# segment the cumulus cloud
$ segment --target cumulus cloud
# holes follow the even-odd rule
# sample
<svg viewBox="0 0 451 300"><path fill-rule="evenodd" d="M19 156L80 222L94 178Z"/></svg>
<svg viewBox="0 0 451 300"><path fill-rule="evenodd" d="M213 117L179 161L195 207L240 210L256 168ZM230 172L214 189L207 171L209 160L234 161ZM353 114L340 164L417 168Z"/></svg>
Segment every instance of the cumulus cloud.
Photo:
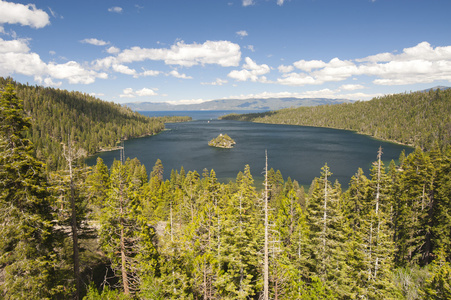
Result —
<svg viewBox="0 0 451 300"><path fill-rule="evenodd" d="M293 63L293 66L302 71L299 73L293 72L284 75L276 81L281 84L299 86L309 84L321 84L326 82L341 81L345 80L353 76L371 76L376 78L372 82L379 85L400 85L420 83L430 83L434 81L443 80L451 82L451 46L437 47L432 47L428 42L423 42L413 47L403 49L401 53L397 54L391 53L381 53L362 58L358 58L354 60L341 60L338 58L334 58L328 62L317 60L309 60L311 61L300 60ZM288 70L284 65L283 69L279 67L279 71Z"/></svg>
<svg viewBox="0 0 451 300"><path fill-rule="evenodd" d="M354 90L363 89L364 87L363 85L357 84L345 84L340 87L340 89L350 91Z"/></svg>
<svg viewBox="0 0 451 300"><path fill-rule="evenodd" d="M113 64L112 67L112 69L116 72L128 75L133 75L134 77L137 73L136 70L132 69L131 69L127 66L120 64Z"/></svg>
<svg viewBox="0 0 451 300"><path fill-rule="evenodd" d="M120 52L120 49L116 47L112 46L110 47L107 49L106 48L107 53L112 54L116 54Z"/></svg>
<svg viewBox="0 0 451 300"><path fill-rule="evenodd" d="M49 63L43 62L38 54L31 52L25 40L4 40L0 38L0 76L9 76L13 74L20 74L28 76L34 76L35 80L48 84L59 85L52 80L54 79L66 80L72 84L86 84L93 83L96 78L107 78L107 74L87 69L75 61L70 61L63 64L58 64L53 62Z"/></svg>
<svg viewBox="0 0 451 300"><path fill-rule="evenodd" d="M326 65L327 64L322 61L316 60L307 61L303 60L300 60L293 63L293 66L303 71L309 72L313 69L316 69L325 67Z"/></svg>
<svg viewBox="0 0 451 300"><path fill-rule="evenodd" d="M240 46L228 41L207 41L202 44L192 43L194 44L185 44L182 40L173 45L169 48L146 48L134 47L125 50L118 54L116 58L119 62L128 63L139 61L150 60L164 61L167 65L178 65L188 67L201 64L217 64L221 66L237 66L241 57Z"/></svg>
<svg viewBox="0 0 451 300"><path fill-rule="evenodd" d="M125 98L132 98L139 97L154 96L158 94L153 90L148 88L144 88L139 90L134 91L132 88L127 88L123 90L123 94L122 94L118 97Z"/></svg>
<svg viewBox="0 0 451 300"><path fill-rule="evenodd" d="M177 70L173 70L168 73L169 76L172 76L176 78L183 79L192 79L192 77L190 76L185 75L187 74L180 74Z"/></svg>
<svg viewBox="0 0 451 300"><path fill-rule="evenodd" d="M293 68L295 67L291 66L280 65L278 68L279 72L284 73L292 72L295 69Z"/></svg>
<svg viewBox="0 0 451 300"><path fill-rule="evenodd" d="M237 66L241 58L240 46L228 41L207 41L202 44L192 43L194 44L185 44L182 40L168 48L146 48L134 47L120 51L119 49L111 47L106 50L110 53L117 53L117 55L105 57L92 62L92 67L97 70L110 70L131 75L135 77L144 76L157 76L162 72L156 71L145 71L139 74L134 70L127 67L127 64L149 60L152 61L162 61L168 65L178 65L184 67L189 67L197 65L214 64L225 67L233 66ZM183 79L191 79L192 77L184 74L180 74L177 70L173 70L165 75Z"/></svg>
<svg viewBox="0 0 451 300"><path fill-rule="evenodd" d="M227 83L229 81L222 79L218 78L213 82L201 82L202 85L215 85L222 86L222 85Z"/></svg>
<svg viewBox="0 0 451 300"><path fill-rule="evenodd" d="M245 81L249 80L254 81L266 81L266 77L261 76L270 72L269 66L265 64L259 65L250 58L246 56L245 63L242 70L234 70L229 73L228 77L232 78L238 81Z"/></svg>
<svg viewBox="0 0 451 300"><path fill-rule="evenodd" d="M254 5L254 1L252 0L243 0L242 3L242 5L246 7L247 6L249 6Z"/></svg>
<svg viewBox="0 0 451 300"><path fill-rule="evenodd" d="M108 9L109 12L120 13L121 13L123 9L120 7L112 7Z"/></svg>
<svg viewBox="0 0 451 300"><path fill-rule="evenodd" d="M44 84L44 86L58 87L62 85L62 82L55 82L51 79L53 78L45 78L43 82Z"/></svg>
<svg viewBox="0 0 451 300"><path fill-rule="evenodd" d="M49 15L41 9L37 9L34 4L29 4L25 5L17 3L8 2L0 0L0 24L4 23L15 24L19 24L25 26L29 26L35 28L42 28L50 24Z"/></svg>
<svg viewBox="0 0 451 300"><path fill-rule="evenodd" d="M8 52L15 53L25 53L29 51L30 50L28 46L27 40L4 40L0 38L0 53L10 53Z"/></svg>
<svg viewBox="0 0 451 300"><path fill-rule="evenodd" d="M144 70L143 72L138 75L142 76L157 76L162 72L155 70Z"/></svg>
<svg viewBox="0 0 451 300"><path fill-rule="evenodd" d="M102 40L99 40L95 38L88 38L80 41L81 43L85 43L97 46L104 46L110 43Z"/></svg>

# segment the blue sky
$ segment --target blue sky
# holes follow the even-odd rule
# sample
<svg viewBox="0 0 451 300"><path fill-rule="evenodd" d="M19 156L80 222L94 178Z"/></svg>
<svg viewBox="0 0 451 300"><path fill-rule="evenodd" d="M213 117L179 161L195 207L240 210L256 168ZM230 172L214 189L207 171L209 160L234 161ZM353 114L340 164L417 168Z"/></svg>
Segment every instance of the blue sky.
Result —
<svg viewBox="0 0 451 300"><path fill-rule="evenodd" d="M19 82L85 92L105 100L119 103L148 101L152 102L193 103L217 99L288 97L318 97L366 100L386 94L408 92L440 85L451 86L451 0L190 0L137 0L117 1L113 0L69 1L54 0L6 1L0 0L0 76L11 76Z"/></svg>

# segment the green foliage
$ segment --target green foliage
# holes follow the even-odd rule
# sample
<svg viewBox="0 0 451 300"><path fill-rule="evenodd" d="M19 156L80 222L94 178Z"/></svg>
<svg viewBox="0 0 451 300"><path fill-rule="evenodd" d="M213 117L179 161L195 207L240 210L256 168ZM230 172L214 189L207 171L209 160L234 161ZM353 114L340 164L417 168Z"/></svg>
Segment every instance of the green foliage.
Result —
<svg viewBox="0 0 451 300"><path fill-rule="evenodd" d="M83 297L83 300L113 300L111 299L120 300L125 300L132 299L132 298L128 296L117 290L113 290L106 286L102 289L101 294L97 289L97 288L92 285L89 288L85 297Z"/></svg>
<svg viewBox="0 0 451 300"><path fill-rule="evenodd" d="M73 161L73 169L46 173L44 164L36 158L35 153L48 157L42 150L36 151L30 139L30 120L24 117L24 110L11 84L0 95L0 298L12 299L23 298L37 299L68 298L75 290L71 267L73 263L71 232L80 232L81 270L87 280L93 269L102 268L101 275L92 279L85 299L257 299L262 297L264 228L262 202L264 196L256 188L248 165L229 183L219 183L214 171L172 171L169 181L163 179L163 165L158 159L149 176L144 166L136 159L114 162L110 170L99 158L94 168L84 168ZM348 190L343 192L339 183L330 181L331 173L326 163L319 177L314 179L307 195L295 180L285 180L279 171L268 170L269 240L269 290L271 298L284 299L441 299L450 297L451 223L451 147L435 142L428 153L419 147L410 155L401 154L398 166L392 161L387 169L379 158L366 177L362 168L351 178ZM64 93L67 99L79 99L81 103L63 102L75 106L80 120L90 109L82 110L84 98L109 112L108 107L82 94L21 86L21 93L29 92L30 99L55 99L47 95ZM414 95L421 99L434 96L428 107L440 107L448 94L440 92ZM66 134L76 132L62 122L56 131L60 136L59 142L64 141ZM134 114L122 109L126 120L140 123ZM119 136L124 137L124 131L113 125ZM368 103L385 103L384 97ZM89 233L97 239L85 239L84 233ZM60 169L67 164L58 158ZM388 97L395 103L399 96ZM81 140L70 135L66 139ZM82 231L85 226L93 232ZM48 103L42 107L51 110ZM88 245L90 251L81 251Z"/></svg>
<svg viewBox="0 0 451 300"><path fill-rule="evenodd" d="M44 172L44 164L35 158L33 154L34 147L31 141L25 138L25 131L30 125L29 120L23 116L22 103L17 96L12 85L7 85L0 98L0 275L0 297L8 299L18 298L41 299L50 298L53 293L58 293L58 283L53 276L55 275L55 256L52 252L54 243L53 230L50 207L50 196L47 190L48 185Z"/></svg>
<svg viewBox="0 0 451 300"><path fill-rule="evenodd" d="M152 118L141 115L121 105L103 101L89 95L82 93L38 86L31 86L13 82L9 79L0 78L0 89L11 82L16 90L18 97L22 99L25 112L33 122L33 126L29 126L28 121L17 119L4 120L11 126L20 126L20 130L29 129L25 134L36 146L36 154L39 159L45 161L49 170L63 169L65 163L62 155L63 149L62 145L67 145L69 140L76 143L78 147L84 149L88 155L93 154L97 152L117 148L117 141L156 134L164 130L164 122L189 121L189 117L166 117ZM17 110L11 106L7 109ZM18 121L26 123L14 124Z"/></svg>
<svg viewBox="0 0 451 300"><path fill-rule="evenodd" d="M291 108L257 114L235 115L221 117L224 119L228 119L278 124L284 124L333 128L349 130L372 136L379 139L387 140L415 146L424 149L432 149L436 142L442 148L451 145L451 89L426 92L416 92L407 94L396 94L375 98L370 101L360 101L353 103L349 103L308 107Z"/></svg>
<svg viewBox="0 0 451 300"><path fill-rule="evenodd" d="M425 284L421 290L422 294L428 299L451 299L451 264L445 260L444 254L443 250L439 252L437 259L432 263L431 272L431 276L427 279Z"/></svg>

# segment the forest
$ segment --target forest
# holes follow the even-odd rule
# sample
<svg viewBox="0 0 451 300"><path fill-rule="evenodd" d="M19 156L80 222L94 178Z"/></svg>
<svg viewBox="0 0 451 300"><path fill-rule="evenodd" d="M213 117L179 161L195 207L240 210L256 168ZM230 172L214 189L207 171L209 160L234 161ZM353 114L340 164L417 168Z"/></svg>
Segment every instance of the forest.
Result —
<svg viewBox="0 0 451 300"><path fill-rule="evenodd" d="M163 180L164 165L158 159L150 172L135 158L117 159L109 169L99 157L95 166L87 167L81 159L83 142L81 137L68 138L62 145L60 168L49 171L34 142L30 139L33 119L24 108L24 103L14 85L8 84L0 93L0 298L7 299L371 299L451 299L451 148L448 144L436 142L424 149L420 147L407 156L401 152L398 163L383 164L383 149L374 149L374 162L370 170L358 169L349 181L349 187L344 191L338 181L330 182L331 171L326 163L307 189L266 165L264 186L256 186L247 165L228 183L218 182L214 170L190 171L172 169L170 179Z"/></svg>
<svg viewBox="0 0 451 300"><path fill-rule="evenodd" d="M419 147L424 150L432 149L437 142L441 148L451 145L451 89L439 90L431 90L427 92L417 92L387 95L367 101L359 101L352 103L292 108L260 113L238 115L234 114L225 116L221 119L248 121L266 123L324 127L349 130L362 134L368 135L378 139Z"/></svg>
<svg viewBox="0 0 451 300"><path fill-rule="evenodd" d="M132 111L124 106L110 102L103 101L87 94L39 86L31 86L15 82L12 78L0 78L0 89L10 83L15 87L17 95L22 101L26 116L31 118L33 124L26 135L34 144L37 157L45 162L48 169L53 170L62 168L65 164L63 157L63 145L67 145L69 141L76 142L79 149L84 152L85 156L94 154L98 152L116 148L119 141L156 134L164 130L164 123L171 122L189 121L190 117L159 117L150 118Z"/></svg>

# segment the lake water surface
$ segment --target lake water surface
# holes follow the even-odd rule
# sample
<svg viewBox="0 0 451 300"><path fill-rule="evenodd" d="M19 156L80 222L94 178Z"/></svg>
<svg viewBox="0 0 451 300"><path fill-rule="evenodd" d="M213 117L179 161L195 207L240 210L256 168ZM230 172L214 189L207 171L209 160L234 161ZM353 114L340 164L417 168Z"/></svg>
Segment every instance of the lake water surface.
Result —
<svg viewBox="0 0 451 300"><path fill-rule="evenodd" d="M218 178L223 182L235 178L239 171L243 170L245 165L249 163L253 177L258 181L262 180L265 163L265 149L268 153L268 167L280 170L285 180L289 176L303 185L309 185L314 178L320 176L321 168L327 163L333 175L331 181L337 179L344 187L348 185L350 179L361 166L367 176L372 162L376 160L377 152L380 145L383 149L383 160L388 164L392 159L397 160L401 152L404 148L407 154L413 150L409 147L377 140L348 131L331 129L284 125L263 124L235 121L215 120L222 113L202 112L195 112L196 117L190 112L184 112L177 115L192 115L195 120L190 122L166 124L167 130L155 136L147 137L125 141L125 156L132 158L137 157L146 167L149 174L158 158L162 161L164 168L164 177L169 178L172 169L179 170L183 166L186 172L190 170L196 170L200 175L205 168L209 170L214 169ZM222 149L207 146L209 141L221 133L227 134L237 142L233 149ZM94 165L97 157L101 157L107 165L111 166L113 160L121 158L118 150L99 154L87 160L89 165Z"/></svg>

